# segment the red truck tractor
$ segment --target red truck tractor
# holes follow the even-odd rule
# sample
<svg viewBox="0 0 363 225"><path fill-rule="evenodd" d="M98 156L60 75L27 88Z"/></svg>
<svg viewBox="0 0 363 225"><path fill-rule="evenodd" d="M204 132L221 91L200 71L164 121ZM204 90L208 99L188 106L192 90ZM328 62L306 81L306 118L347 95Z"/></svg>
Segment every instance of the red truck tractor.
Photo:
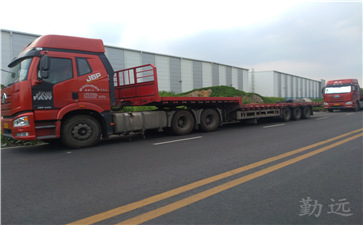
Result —
<svg viewBox="0 0 363 225"><path fill-rule="evenodd" d="M158 90L157 71L154 65L149 64L118 71L114 71L106 56L102 40L55 35L46 35L38 38L29 45L9 64L10 73L1 92L2 99L1 108L2 117L1 122L3 136L19 140L38 140L51 141L58 138L67 146L71 148L81 148L93 146L102 138L107 138L111 135L126 135L132 132L143 132L149 129L160 129L168 128L178 135L189 134L192 130L197 129L208 132L213 131L227 121L253 119L268 117L278 117L285 121L292 119L297 120L310 117L313 113L312 107L320 103L289 103L267 104L251 104L243 105L241 97L159 97ZM124 106L156 106L158 110L152 111L125 113L112 111L115 107L120 109Z"/></svg>
<svg viewBox="0 0 363 225"><path fill-rule="evenodd" d="M328 81L326 85L323 89L322 92L324 100L324 108L331 112L332 112L336 109L342 110L347 109L351 110L358 111L363 107L363 96L360 95L360 87L357 79L343 79L339 80L334 80Z"/></svg>

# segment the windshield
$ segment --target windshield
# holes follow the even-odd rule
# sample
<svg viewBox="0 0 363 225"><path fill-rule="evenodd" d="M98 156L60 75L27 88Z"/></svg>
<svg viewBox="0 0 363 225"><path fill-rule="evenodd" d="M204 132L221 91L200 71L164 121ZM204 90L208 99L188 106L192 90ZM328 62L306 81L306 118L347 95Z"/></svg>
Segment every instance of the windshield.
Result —
<svg viewBox="0 0 363 225"><path fill-rule="evenodd" d="M5 76L4 87L6 87L21 81L23 81L27 79L28 72L30 64L32 60L32 58L27 58L19 62L12 67L10 69L9 73Z"/></svg>
<svg viewBox="0 0 363 225"><path fill-rule="evenodd" d="M335 94L346 93L350 93L351 91L351 86L340 86L338 87L326 87L325 90L325 94Z"/></svg>

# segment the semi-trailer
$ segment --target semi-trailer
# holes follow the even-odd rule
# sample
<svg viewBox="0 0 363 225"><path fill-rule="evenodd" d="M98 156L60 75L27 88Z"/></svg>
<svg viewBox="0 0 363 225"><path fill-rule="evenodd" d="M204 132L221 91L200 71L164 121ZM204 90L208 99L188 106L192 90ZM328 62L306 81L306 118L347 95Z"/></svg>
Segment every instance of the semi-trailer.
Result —
<svg viewBox="0 0 363 225"><path fill-rule="evenodd" d="M38 38L26 47L22 51L9 65L10 73L1 92L2 131L4 136L19 140L39 140L50 141L59 138L68 148L83 148L92 146L98 143L101 137L106 139L115 134L122 134L126 135L132 132L143 132L150 129L162 130L167 128L178 135L186 135L197 129L207 132L214 131L220 126L227 122L273 117L279 118L284 121L305 119L313 115L313 106L322 105L318 103L307 103L243 104L241 97L163 97L159 96L157 70L155 66L150 64L114 71L106 56L102 40L58 35L46 35ZM155 106L158 110L135 112L116 112L126 106Z"/></svg>

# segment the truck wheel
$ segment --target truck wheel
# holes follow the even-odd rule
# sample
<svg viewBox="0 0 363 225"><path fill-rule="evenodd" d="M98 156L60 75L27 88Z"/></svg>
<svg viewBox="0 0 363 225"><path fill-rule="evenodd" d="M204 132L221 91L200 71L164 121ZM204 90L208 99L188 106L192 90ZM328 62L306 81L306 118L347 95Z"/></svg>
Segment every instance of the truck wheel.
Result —
<svg viewBox="0 0 363 225"><path fill-rule="evenodd" d="M86 115L74 115L76 116L69 117L64 123L61 130L61 137L63 144L70 148L82 148L89 147L95 145L99 141L101 134L101 127L98 121L94 118L90 116Z"/></svg>
<svg viewBox="0 0 363 225"><path fill-rule="evenodd" d="M298 107L296 107L291 110L292 111L292 115L291 115L293 120L299 120L301 117L301 109Z"/></svg>
<svg viewBox="0 0 363 225"><path fill-rule="evenodd" d="M175 113L172 119L171 126L172 131L176 134L179 135L184 135L188 134L193 130L194 126L194 118L192 114L189 111L185 110L180 110Z"/></svg>
<svg viewBox="0 0 363 225"><path fill-rule="evenodd" d="M291 109L290 111L289 107L286 107L282 109L282 112L281 119L284 123L285 122L289 121L291 118Z"/></svg>
<svg viewBox="0 0 363 225"><path fill-rule="evenodd" d="M305 107L302 109L302 113L301 117L304 119L308 119L311 115L310 108L309 107Z"/></svg>
<svg viewBox="0 0 363 225"><path fill-rule="evenodd" d="M353 110L356 112L360 110L359 102L356 102L355 107Z"/></svg>
<svg viewBox="0 0 363 225"><path fill-rule="evenodd" d="M216 130L218 127L220 122L220 118L218 113L216 110L212 109L207 109L203 110L201 117L200 125L202 130L206 132L210 132Z"/></svg>

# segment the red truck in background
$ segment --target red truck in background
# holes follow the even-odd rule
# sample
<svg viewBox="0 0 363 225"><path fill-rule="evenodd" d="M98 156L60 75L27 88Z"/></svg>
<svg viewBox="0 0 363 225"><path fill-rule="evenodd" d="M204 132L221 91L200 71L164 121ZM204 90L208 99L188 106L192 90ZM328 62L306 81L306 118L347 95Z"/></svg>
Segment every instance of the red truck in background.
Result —
<svg viewBox="0 0 363 225"><path fill-rule="evenodd" d="M1 111L2 115L1 122L2 131L4 136L20 140L50 140L59 139L69 148L81 148L95 145L101 137L106 138L113 134L126 135L132 132L139 132L143 134L145 130L170 128L177 135L189 134L193 129L200 129L207 132L215 130L225 122L233 120L237 121L251 119L255 120L266 117L277 117L285 121L292 119L309 118L313 113L312 107L321 103L288 103L266 104L251 104L243 105L241 97L160 97L158 93L157 69L151 64L118 71L114 71L106 56L102 40L55 35L48 35L37 38L29 45L9 64L10 73L1 92ZM124 106L156 106L159 110L151 111L125 113L112 111L112 107L122 108Z"/></svg>
<svg viewBox="0 0 363 225"><path fill-rule="evenodd" d="M325 87L323 88L324 108L331 112L335 109L350 109L355 111L359 111L363 106L363 96L360 95L360 87L357 79L343 79L339 80L332 80L328 81Z"/></svg>

